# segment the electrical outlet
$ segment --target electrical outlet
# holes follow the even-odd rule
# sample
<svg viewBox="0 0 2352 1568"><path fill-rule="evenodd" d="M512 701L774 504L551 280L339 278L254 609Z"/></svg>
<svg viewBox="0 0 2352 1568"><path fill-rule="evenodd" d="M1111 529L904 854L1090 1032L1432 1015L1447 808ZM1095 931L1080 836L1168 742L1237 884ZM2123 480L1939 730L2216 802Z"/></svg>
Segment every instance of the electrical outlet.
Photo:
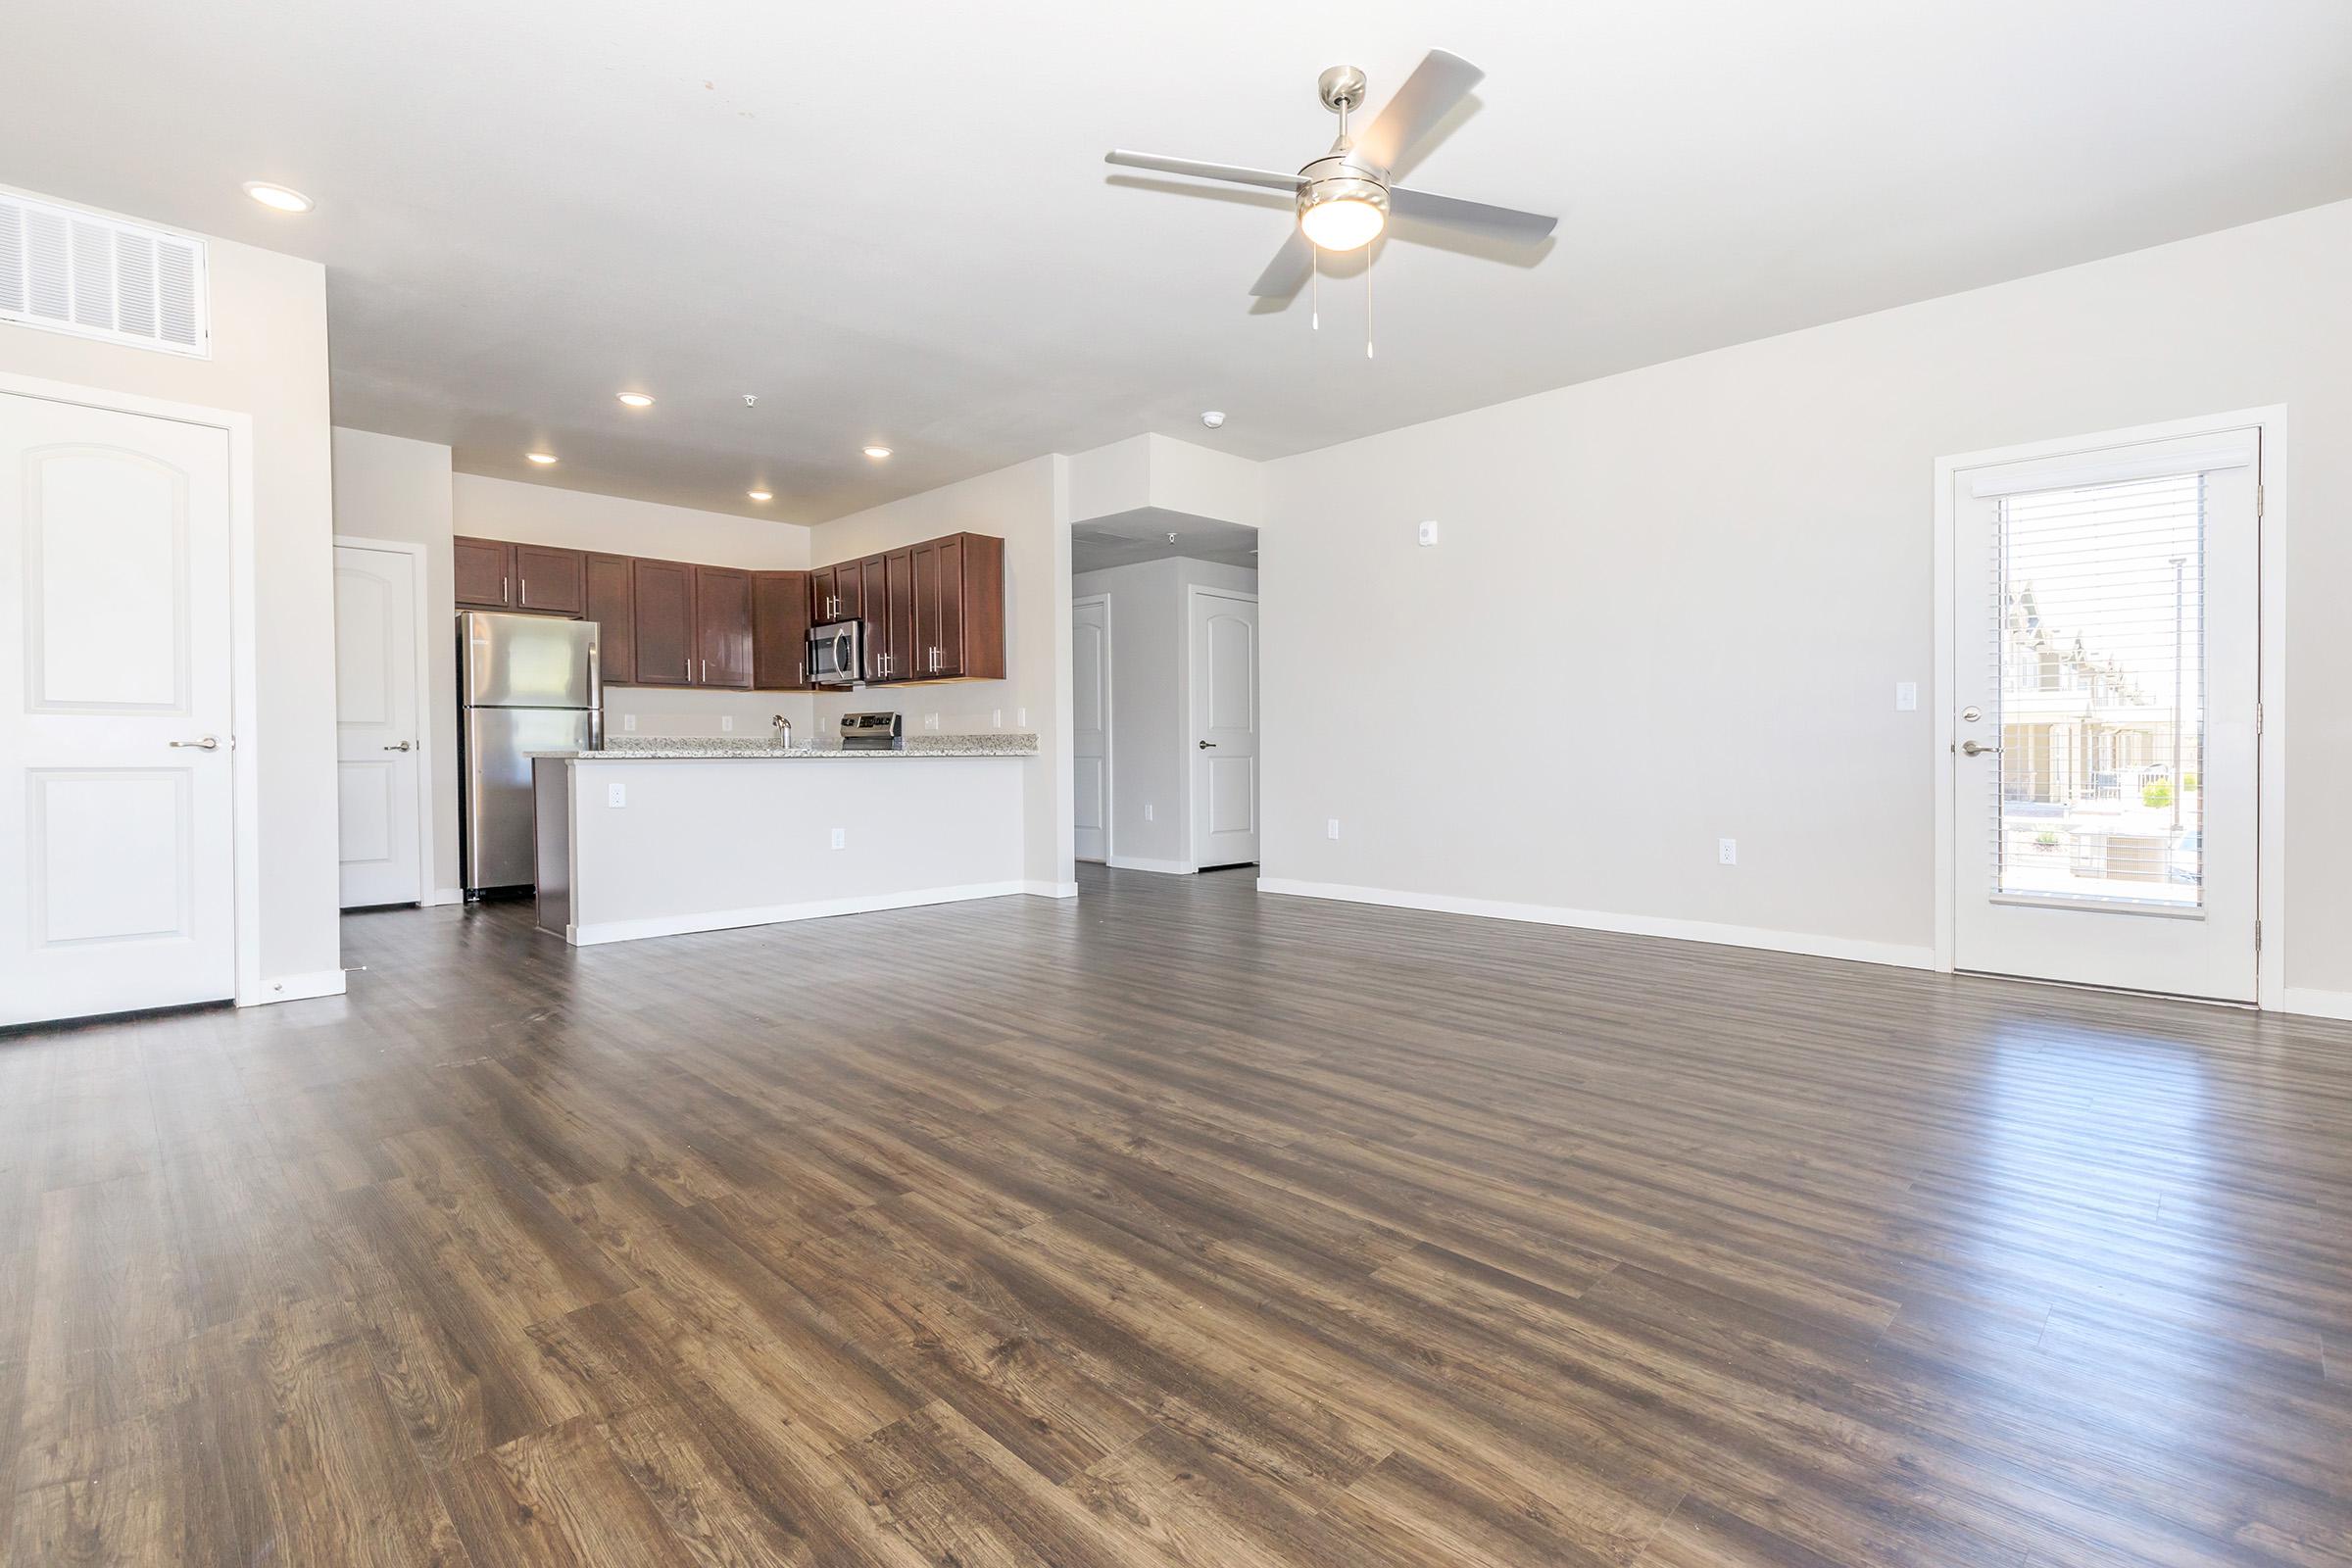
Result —
<svg viewBox="0 0 2352 1568"><path fill-rule="evenodd" d="M1147 803L1143 810L1144 819L1148 822L1154 820L1154 808L1153 805Z"/></svg>
<svg viewBox="0 0 2352 1568"><path fill-rule="evenodd" d="M721 715L720 723L722 732L732 732L734 728L734 720L732 715Z"/></svg>
<svg viewBox="0 0 2352 1568"><path fill-rule="evenodd" d="M1025 707L1016 710L1016 728L1026 730L1028 726Z"/></svg>
<svg viewBox="0 0 2352 1568"><path fill-rule="evenodd" d="M937 732L940 726L940 713L932 712L925 715L925 729Z"/></svg>
<svg viewBox="0 0 2352 1568"><path fill-rule="evenodd" d="M840 851L846 849L846 828L836 827L831 830L830 841L831 850Z"/></svg>
<svg viewBox="0 0 2352 1568"><path fill-rule="evenodd" d="M1433 547L1438 543L1439 535L1438 523L1434 520L1424 520L1419 524L1417 532L1417 543L1423 547Z"/></svg>
<svg viewBox="0 0 2352 1568"><path fill-rule="evenodd" d="M1736 840L1732 838L1720 838L1719 843L1719 863L1725 865L1736 865L1738 857Z"/></svg>
<svg viewBox="0 0 2352 1568"><path fill-rule="evenodd" d="M1895 691L1895 709L1899 711L1907 711L1916 710L1918 704L1918 691L1917 682L1896 682Z"/></svg>
<svg viewBox="0 0 2352 1568"><path fill-rule="evenodd" d="M1001 730L1004 726L1003 710L1000 707L994 710L993 721L993 727Z"/></svg>
<svg viewBox="0 0 2352 1568"><path fill-rule="evenodd" d="M633 712L625 712L623 716L623 729L627 732L634 732L637 727L637 715Z"/></svg>
<svg viewBox="0 0 2352 1568"><path fill-rule="evenodd" d="M1327 819L1326 830L1327 838L1337 841L1341 836L1341 827L1340 820L1336 818Z"/></svg>
<svg viewBox="0 0 2352 1568"><path fill-rule="evenodd" d="M622 808L626 806L626 788L624 783L616 781L608 784L608 808Z"/></svg>

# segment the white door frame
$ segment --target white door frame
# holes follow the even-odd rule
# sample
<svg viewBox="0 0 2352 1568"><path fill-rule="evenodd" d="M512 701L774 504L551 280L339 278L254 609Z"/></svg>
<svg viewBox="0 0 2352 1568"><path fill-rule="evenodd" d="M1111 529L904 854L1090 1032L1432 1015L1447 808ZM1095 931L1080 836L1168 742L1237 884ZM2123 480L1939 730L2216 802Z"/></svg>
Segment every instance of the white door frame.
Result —
<svg viewBox="0 0 2352 1568"><path fill-rule="evenodd" d="M1202 868L1197 840L1193 792L1199 740L1198 710L1191 687L1195 651L1195 605L1200 598L1216 598L1260 605L1257 591L1192 583L1186 585L1182 662L1185 747L1183 753L1184 869L1196 874ZM1257 721L1257 748L1253 777L1253 813L1262 836L1262 781L1263 758L1262 705L1253 693L1253 714ZM1253 674L1262 692L1262 622L1253 654Z"/></svg>
<svg viewBox="0 0 2352 1568"><path fill-rule="evenodd" d="M231 674L230 765L232 798L233 931L236 1005L244 1006L286 999L264 992L259 935L260 888L258 771L258 663L256 638L252 419L249 415L0 371L0 391L54 402L220 429L228 437Z"/></svg>
<svg viewBox="0 0 2352 1568"><path fill-rule="evenodd" d="M1103 865L1108 866L1115 862L1115 728L1113 721L1115 695L1115 648L1112 631L1114 612L1110 594L1106 592L1073 597L1070 602L1074 637L1074 614L1080 607L1099 604L1102 608L1104 679L1102 684L1102 703L1104 741L1102 805L1103 808Z"/></svg>
<svg viewBox="0 0 2352 1568"><path fill-rule="evenodd" d="M372 538L337 533L331 542L335 546L398 553L412 558L416 629L415 650L416 708L418 731L417 839L419 861L419 907L434 904L435 860L433 833L434 762L430 662L431 610L425 590L427 562L425 547L419 542Z"/></svg>
<svg viewBox="0 0 2352 1568"><path fill-rule="evenodd" d="M2257 544L2260 577L2257 786L2257 1007L2282 1010L2288 1004L2281 959L2285 947L2285 620L2288 496L2288 413L2284 404L1943 457L1936 461L1933 631L1935 709L1931 729L1935 807L1935 968L1953 972L1955 942L1954 789L1949 759L1958 739L1953 718L1954 476L1970 468L2255 428L2259 433Z"/></svg>

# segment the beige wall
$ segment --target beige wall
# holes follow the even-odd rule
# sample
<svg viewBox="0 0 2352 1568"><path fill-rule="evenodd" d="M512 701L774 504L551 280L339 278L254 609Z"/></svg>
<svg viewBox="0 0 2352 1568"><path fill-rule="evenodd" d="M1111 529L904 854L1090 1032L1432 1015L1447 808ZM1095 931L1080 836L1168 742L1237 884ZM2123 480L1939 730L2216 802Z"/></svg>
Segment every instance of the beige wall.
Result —
<svg viewBox="0 0 2352 1568"><path fill-rule="evenodd" d="M1259 569L1265 585L1265 874L1274 879L1752 928L1925 956L1934 937L1933 473L1937 457L2281 403L2290 411L2285 451L2272 454L2273 549L2286 552L2286 966L2288 986L2352 994L2352 844L2334 820L2352 760L2352 642L2338 605L2352 565L2352 204L2345 204L1566 388L1270 464ZM1895 711L1892 687L1919 681L1921 710ZM1415 546L1421 519L1441 522L1439 547ZM1715 863L1723 836L1740 840L1739 866Z"/></svg>
<svg viewBox="0 0 2352 1568"><path fill-rule="evenodd" d="M1024 835L1026 877L1035 886L1066 889L1073 876L1071 808L1068 459L1053 455L820 524L814 531L810 564L824 565L961 530L1004 538L1007 679L906 687L870 687L848 695L819 694L814 705L819 733L829 733L844 711L892 710L906 714L908 734L1030 729L1040 735L1041 756L1024 763L1024 819L1007 827Z"/></svg>
<svg viewBox="0 0 2352 1568"><path fill-rule="evenodd" d="M36 328L0 324L0 372L247 415L252 422L258 712L252 715L256 745L237 764L255 770L261 821L259 937L262 996L282 983L289 992L340 989L334 750L331 511L324 273L316 263L212 238L209 245L213 356L203 360L77 338Z"/></svg>

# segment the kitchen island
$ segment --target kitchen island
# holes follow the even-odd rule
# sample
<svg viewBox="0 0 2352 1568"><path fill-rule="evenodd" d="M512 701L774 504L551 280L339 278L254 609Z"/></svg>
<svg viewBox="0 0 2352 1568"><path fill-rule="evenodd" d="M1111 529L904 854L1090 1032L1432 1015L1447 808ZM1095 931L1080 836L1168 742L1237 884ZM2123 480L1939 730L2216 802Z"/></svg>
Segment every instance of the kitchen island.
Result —
<svg viewBox="0 0 2352 1568"><path fill-rule="evenodd" d="M990 734L911 738L904 751L844 751L837 747L695 740L618 739L603 750L542 753L533 758L538 925L577 946L1028 892L1022 873L1023 770L1017 760L1039 755L1035 734Z"/></svg>

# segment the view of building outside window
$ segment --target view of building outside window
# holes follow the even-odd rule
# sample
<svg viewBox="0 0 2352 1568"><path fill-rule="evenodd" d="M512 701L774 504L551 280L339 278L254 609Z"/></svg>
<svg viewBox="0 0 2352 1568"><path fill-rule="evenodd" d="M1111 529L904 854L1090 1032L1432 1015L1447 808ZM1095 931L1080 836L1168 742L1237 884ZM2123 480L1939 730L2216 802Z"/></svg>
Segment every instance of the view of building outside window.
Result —
<svg viewBox="0 0 2352 1568"><path fill-rule="evenodd" d="M2000 679L2001 790L1994 843L2000 894L2067 897L2196 906L2202 904L2201 822L2204 717L2202 602L2203 477L2188 473L2004 498L1995 568L2004 612Z"/></svg>

